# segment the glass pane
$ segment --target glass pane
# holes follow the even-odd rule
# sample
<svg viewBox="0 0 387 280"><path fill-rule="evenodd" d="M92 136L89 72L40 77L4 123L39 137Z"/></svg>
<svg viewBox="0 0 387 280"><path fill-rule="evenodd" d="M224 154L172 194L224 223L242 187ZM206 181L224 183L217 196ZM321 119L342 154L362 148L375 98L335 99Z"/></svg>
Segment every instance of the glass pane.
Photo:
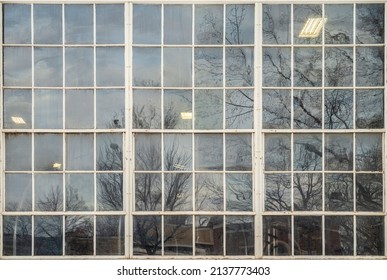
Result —
<svg viewBox="0 0 387 280"><path fill-rule="evenodd" d="M192 210L192 173L168 173L164 175L164 201L165 203L164 210L171 211Z"/></svg>
<svg viewBox="0 0 387 280"><path fill-rule="evenodd" d="M375 89L373 90L356 90L356 128L364 128L371 129L380 128L384 128L384 89Z"/></svg>
<svg viewBox="0 0 387 280"><path fill-rule="evenodd" d="M192 40L192 5L164 5L164 44L190 44Z"/></svg>
<svg viewBox="0 0 387 280"><path fill-rule="evenodd" d="M35 195L34 199L35 203L35 211L63 211L63 178L62 174L35 174L35 180L34 191Z"/></svg>
<svg viewBox="0 0 387 280"><path fill-rule="evenodd" d="M162 240L161 217L159 216L133 216L133 254L136 255L161 255L161 238Z"/></svg>
<svg viewBox="0 0 387 280"><path fill-rule="evenodd" d="M62 134L35 134L34 143L35 151L34 149L35 157L35 164L34 166L35 170L43 171L47 171L62 170L63 160L63 138Z"/></svg>
<svg viewBox="0 0 387 280"><path fill-rule="evenodd" d="M202 90L196 90L194 94L195 96L195 129L223 129L223 90L211 89L204 89Z"/></svg>
<svg viewBox="0 0 387 280"><path fill-rule="evenodd" d="M325 25L325 44L349 44L353 43L353 5L342 5L325 5L325 18L328 19Z"/></svg>
<svg viewBox="0 0 387 280"><path fill-rule="evenodd" d="M105 173L96 175L97 193L97 211L123 211L123 174L119 173Z"/></svg>
<svg viewBox="0 0 387 280"><path fill-rule="evenodd" d="M63 94L62 90L39 90L35 89L34 94L34 112L35 128L42 129L58 129L62 128L63 124Z"/></svg>
<svg viewBox="0 0 387 280"><path fill-rule="evenodd" d="M353 211L353 174L325 174L325 211Z"/></svg>
<svg viewBox="0 0 387 280"><path fill-rule="evenodd" d="M192 85L192 50L189 48L164 48L164 68L163 72L164 78L164 86L187 86L187 87Z"/></svg>
<svg viewBox="0 0 387 280"><path fill-rule="evenodd" d="M265 171L272 171L276 170L281 171L290 170L291 164L291 154L290 156L291 151L290 134L265 134Z"/></svg>
<svg viewBox="0 0 387 280"><path fill-rule="evenodd" d="M161 5L139 5L135 4L133 7L133 42L136 44L161 44Z"/></svg>
<svg viewBox="0 0 387 280"><path fill-rule="evenodd" d="M93 174L66 174L66 211L94 211L94 178Z"/></svg>
<svg viewBox="0 0 387 280"><path fill-rule="evenodd" d="M226 211L253 211L253 194L252 187L253 189L252 175L250 174L226 174Z"/></svg>
<svg viewBox="0 0 387 280"><path fill-rule="evenodd" d="M254 255L254 221L252 216L226 216L226 255Z"/></svg>
<svg viewBox="0 0 387 280"><path fill-rule="evenodd" d="M356 211L383 211L383 174L356 174Z"/></svg>
<svg viewBox="0 0 387 280"><path fill-rule="evenodd" d="M89 44L93 43L93 5L65 5L65 40L66 44Z"/></svg>
<svg viewBox="0 0 387 280"><path fill-rule="evenodd" d="M161 153L161 138L160 134L136 134L136 145L135 149L136 153L135 164L135 170L161 170L161 160L162 162Z"/></svg>
<svg viewBox="0 0 387 280"><path fill-rule="evenodd" d="M66 158L67 170L93 170L94 164L94 153L93 134L67 134L66 145Z"/></svg>
<svg viewBox="0 0 387 280"><path fill-rule="evenodd" d="M214 87L218 87L223 85L223 52L222 48L195 48L195 61L194 59L195 67L195 86L203 87L207 86Z"/></svg>
<svg viewBox="0 0 387 280"><path fill-rule="evenodd" d="M343 86L353 86L353 48L325 48L325 85L334 87Z"/></svg>
<svg viewBox="0 0 387 280"><path fill-rule="evenodd" d="M97 128L119 129L125 127L125 96L124 90L114 89L101 89L96 91L96 122Z"/></svg>
<svg viewBox="0 0 387 280"><path fill-rule="evenodd" d="M294 194L293 192L294 208L295 211L322 211L322 174L311 173L307 174L303 174L295 173L293 180L293 186Z"/></svg>
<svg viewBox="0 0 387 280"><path fill-rule="evenodd" d="M263 68L262 66L263 74L263 86L275 86L279 87L286 86L291 86L291 48L277 48L269 47L267 48L263 48Z"/></svg>
<svg viewBox="0 0 387 280"><path fill-rule="evenodd" d="M125 69L124 65L125 61L124 56L124 47L102 47L96 49L96 82L97 86L124 86L125 84L124 79Z"/></svg>
<svg viewBox="0 0 387 280"><path fill-rule="evenodd" d="M325 216L325 255L353 255L354 249L354 236L353 217L347 216Z"/></svg>
<svg viewBox="0 0 387 280"><path fill-rule="evenodd" d="M62 255L63 241L63 225L62 216L36 216L34 220L34 255Z"/></svg>
<svg viewBox="0 0 387 280"><path fill-rule="evenodd" d="M262 125L264 129L283 129L290 128L291 124L291 101L290 90L263 90L262 94L263 110L263 116Z"/></svg>
<svg viewBox="0 0 387 280"><path fill-rule="evenodd" d="M94 97L93 90L66 90L65 96L66 98L66 128L94 128Z"/></svg>
<svg viewBox="0 0 387 280"><path fill-rule="evenodd" d="M31 90L15 89L5 89L4 92L4 121L4 128L12 128L19 129L28 128L32 128L32 97Z"/></svg>
<svg viewBox="0 0 387 280"><path fill-rule="evenodd" d="M329 170L348 171L353 170L353 139L352 134L325 134L325 169Z"/></svg>
<svg viewBox="0 0 387 280"><path fill-rule="evenodd" d="M195 216L195 237L196 235L195 244L196 250L195 255L203 256L206 255L223 255L223 216Z"/></svg>
<svg viewBox="0 0 387 280"><path fill-rule="evenodd" d="M161 211L162 205L162 187L161 174L147 173L136 173L135 176L135 211Z"/></svg>
<svg viewBox="0 0 387 280"><path fill-rule="evenodd" d="M382 134L356 134L356 171L382 171Z"/></svg>
<svg viewBox="0 0 387 280"><path fill-rule="evenodd" d="M81 47L77 48L65 48L65 66L66 86L73 87L79 87L83 86L85 87L89 86L90 87L94 85L93 81L94 79L94 71L93 52L93 48L88 48Z"/></svg>
<svg viewBox="0 0 387 280"><path fill-rule="evenodd" d="M384 42L384 4L356 4L356 37L357 43L365 44L380 43Z"/></svg>
<svg viewBox="0 0 387 280"><path fill-rule="evenodd" d="M165 90L163 95L164 99L164 129L192 129L192 90Z"/></svg>
<svg viewBox="0 0 387 280"><path fill-rule="evenodd" d="M7 4L3 5L3 24L4 28L3 32L4 39L4 43L17 44L26 44L31 43L31 5Z"/></svg>
<svg viewBox="0 0 387 280"><path fill-rule="evenodd" d="M179 171L192 170L192 138L191 134L164 134L164 164L165 170L174 170Z"/></svg>
<svg viewBox="0 0 387 280"><path fill-rule="evenodd" d="M239 171L247 171L252 170L252 145L251 134L226 134L226 170Z"/></svg>
<svg viewBox="0 0 387 280"><path fill-rule="evenodd" d="M5 211L32 211L32 178L31 174L5 174Z"/></svg>
<svg viewBox="0 0 387 280"><path fill-rule="evenodd" d="M3 49L4 85L7 86L31 86L32 82L32 52L31 47L4 47Z"/></svg>
<svg viewBox="0 0 387 280"><path fill-rule="evenodd" d="M133 86L161 86L161 48L139 48L133 47Z"/></svg>
<svg viewBox="0 0 387 280"><path fill-rule="evenodd" d="M325 101L325 115L324 124L326 129L348 129L353 127L353 90L345 90L335 89L333 90L325 90L324 103Z"/></svg>
<svg viewBox="0 0 387 280"><path fill-rule="evenodd" d="M32 225L30 216L3 216L3 255L6 256L26 256L31 255L32 249L31 245L32 243Z"/></svg>
<svg viewBox="0 0 387 280"><path fill-rule="evenodd" d="M161 128L161 90L146 90L138 89L133 91L133 127L143 129L156 128ZM152 100L152 102L149 101Z"/></svg>
<svg viewBox="0 0 387 280"><path fill-rule="evenodd" d="M294 44L321 44L322 38L322 31L323 23L313 31L311 35L309 32L305 32L304 29L310 29L310 22L307 21L310 19L318 19L322 20L322 5L315 5L309 4L311 5L294 5Z"/></svg>
<svg viewBox="0 0 387 280"><path fill-rule="evenodd" d="M384 86L383 76L384 77L384 47L356 47L356 86Z"/></svg>
<svg viewBox="0 0 387 280"><path fill-rule="evenodd" d="M226 48L226 86L254 86L254 53L253 48L240 47L238 48Z"/></svg>
<svg viewBox="0 0 387 280"><path fill-rule="evenodd" d="M291 178L290 174L265 174L265 211L291 211Z"/></svg>
<svg viewBox="0 0 387 280"><path fill-rule="evenodd" d="M284 216L267 216L263 218L263 239L264 243L263 254L266 256L288 256L292 254L291 231L291 218Z"/></svg>
<svg viewBox="0 0 387 280"><path fill-rule="evenodd" d="M193 238L192 236L193 232L192 216L165 216L164 221L164 255L192 255L193 242Z"/></svg>
<svg viewBox="0 0 387 280"><path fill-rule="evenodd" d="M97 134L96 139L96 155L97 153L96 164L97 170L123 170L123 157L122 138L122 134L114 133L116 134L110 133L104 133L102 134Z"/></svg>
<svg viewBox="0 0 387 280"><path fill-rule="evenodd" d="M294 86L301 87L317 87L322 85L322 48L308 48L294 47L294 75L293 73L294 80Z"/></svg>
<svg viewBox="0 0 387 280"><path fill-rule="evenodd" d="M254 44L254 5L226 5L226 44L234 45L247 44Z"/></svg>
<svg viewBox="0 0 387 280"><path fill-rule="evenodd" d="M124 216L96 216L96 251L97 255L125 255L125 223Z"/></svg>
<svg viewBox="0 0 387 280"><path fill-rule="evenodd" d="M196 174L195 183L196 183L195 190L195 199L196 197L195 205L195 209L201 211L222 211L224 208L223 203L224 199L223 190L223 174L206 174L200 173Z"/></svg>
<svg viewBox="0 0 387 280"><path fill-rule="evenodd" d="M317 134L294 134L294 144L293 169L300 171L313 171L322 170L322 139L321 135Z"/></svg>
<svg viewBox="0 0 387 280"><path fill-rule="evenodd" d="M96 44L123 44L124 42L125 33L124 29L125 25L124 15L125 9L124 5L113 4L115 5L96 5Z"/></svg>
<svg viewBox="0 0 387 280"><path fill-rule="evenodd" d="M93 217L89 216L65 216L65 255L93 255L93 237L94 225Z"/></svg>
<svg viewBox="0 0 387 280"><path fill-rule="evenodd" d="M19 171L26 170L32 170L32 142L31 135L27 134L5 134L5 170Z"/></svg>
<svg viewBox="0 0 387 280"><path fill-rule="evenodd" d="M356 216L356 231L357 247L356 249L357 255L376 255L383 256L385 251L384 236L384 229L385 225L383 216Z"/></svg>
<svg viewBox="0 0 387 280"><path fill-rule="evenodd" d="M223 170L223 138L222 134L199 134L195 136L195 170Z"/></svg>
<svg viewBox="0 0 387 280"><path fill-rule="evenodd" d="M50 4L51 5L40 5L34 4L33 10L34 18L34 44L62 44L62 6Z"/></svg>
<svg viewBox="0 0 387 280"><path fill-rule="evenodd" d="M291 5L269 5L263 4L263 25L262 29L263 31L263 44L289 44L291 40L291 29L290 31L291 23Z"/></svg>
<svg viewBox="0 0 387 280"><path fill-rule="evenodd" d="M315 216L294 216L294 253L296 255L322 255L322 218Z"/></svg>
<svg viewBox="0 0 387 280"><path fill-rule="evenodd" d="M226 107L226 129L249 129L253 128L253 122L254 94L254 90L242 89L233 89L231 90L226 90L226 101L225 99Z"/></svg>
<svg viewBox="0 0 387 280"><path fill-rule="evenodd" d="M38 47L34 49L34 72L35 76L34 78L35 86L63 86L63 50L60 48L40 48Z"/></svg>
<svg viewBox="0 0 387 280"><path fill-rule="evenodd" d="M195 44L223 44L223 5L195 5Z"/></svg>

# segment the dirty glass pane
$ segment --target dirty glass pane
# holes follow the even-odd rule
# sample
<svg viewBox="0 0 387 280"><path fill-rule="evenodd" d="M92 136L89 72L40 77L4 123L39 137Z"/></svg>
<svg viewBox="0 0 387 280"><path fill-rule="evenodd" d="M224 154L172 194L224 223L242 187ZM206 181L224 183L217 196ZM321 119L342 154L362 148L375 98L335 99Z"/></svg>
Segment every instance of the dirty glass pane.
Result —
<svg viewBox="0 0 387 280"><path fill-rule="evenodd" d="M195 206L195 210L204 211L219 211L223 210L224 193L223 192L223 178L222 174L215 174L213 173L209 174L201 173L197 173L195 180L196 185L195 188L195 199L196 197Z"/></svg>
<svg viewBox="0 0 387 280"><path fill-rule="evenodd" d="M353 200L353 174L338 174L325 174L325 211L353 211L354 207Z"/></svg>
<svg viewBox="0 0 387 280"><path fill-rule="evenodd" d="M263 241L264 239L263 248L263 254L266 256L288 256L292 254L291 227L291 216L264 216L263 219Z"/></svg>
<svg viewBox="0 0 387 280"><path fill-rule="evenodd" d="M254 220L252 216L226 216L226 255L254 255Z"/></svg>
<svg viewBox="0 0 387 280"><path fill-rule="evenodd" d="M34 188L35 198L35 210L40 211L63 211L63 178L62 174L35 174L35 183Z"/></svg>
<svg viewBox="0 0 387 280"><path fill-rule="evenodd" d="M32 222L31 216L3 216L3 255L6 256L26 256L31 255L32 251Z"/></svg>
<svg viewBox="0 0 387 280"><path fill-rule="evenodd" d="M125 255L125 223L124 216L96 216L96 255Z"/></svg>
<svg viewBox="0 0 387 280"><path fill-rule="evenodd" d="M35 164L34 166L35 170L44 171L50 171L63 170L63 134L42 134L38 133L40 134L35 134L34 142L35 150L34 149L35 155Z"/></svg>
<svg viewBox="0 0 387 280"><path fill-rule="evenodd" d="M216 255L223 255L223 216L195 216L195 237L196 235L195 244L196 250L195 255L203 256Z"/></svg>
<svg viewBox="0 0 387 280"><path fill-rule="evenodd" d="M161 227L161 216L134 216L133 219L133 255L161 255L162 230Z"/></svg>
<svg viewBox="0 0 387 280"><path fill-rule="evenodd" d="M135 211L161 211L162 205L162 183L161 174L149 173L136 173L135 176Z"/></svg>
<svg viewBox="0 0 387 280"><path fill-rule="evenodd" d="M353 127L353 119L352 121L353 113L353 90L345 90L335 89L333 90L325 90L324 102L325 110L325 115L324 124L326 129L348 129Z"/></svg>
<svg viewBox="0 0 387 280"><path fill-rule="evenodd" d="M93 174L66 174L66 211L94 211L94 178Z"/></svg>
<svg viewBox="0 0 387 280"><path fill-rule="evenodd" d="M5 174L5 211L32 211L32 178L31 174Z"/></svg>
<svg viewBox="0 0 387 280"><path fill-rule="evenodd" d="M34 255L62 255L63 247L63 220L62 216L36 216L34 220Z"/></svg>
<svg viewBox="0 0 387 280"><path fill-rule="evenodd" d="M322 255L322 217L314 216L294 216L294 255Z"/></svg>
<svg viewBox="0 0 387 280"><path fill-rule="evenodd" d="M269 5L263 4L263 28L263 44L289 44L291 40L291 30L290 32L291 24L291 5Z"/></svg>
<svg viewBox="0 0 387 280"><path fill-rule="evenodd" d="M223 44L223 5L195 5L195 44Z"/></svg>
<svg viewBox="0 0 387 280"><path fill-rule="evenodd" d="M65 216L65 255L93 255L93 250L94 222L92 216Z"/></svg>
<svg viewBox="0 0 387 280"><path fill-rule="evenodd" d="M353 217L349 216L325 216L325 255L353 255L354 249L354 232Z"/></svg>
<svg viewBox="0 0 387 280"><path fill-rule="evenodd" d="M161 44L161 5L139 5L135 4L133 7L133 42L136 44Z"/></svg>
<svg viewBox="0 0 387 280"><path fill-rule="evenodd" d="M244 174L226 174L226 211L253 211L253 189L252 174Z"/></svg>
<svg viewBox="0 0 387 280"><path fill-rule="evenodd" d="M265 188L265 211L291 211L291 178L290 174L265 174L265 182L264 180Z"/></svg>
<svg viewBox="0 0 387 280"><path fill-rule="evenodd" d="M293 189L294 211L322 211L322 174L310 173L309 174L303 173L295 173L293 180Z"/></svg>

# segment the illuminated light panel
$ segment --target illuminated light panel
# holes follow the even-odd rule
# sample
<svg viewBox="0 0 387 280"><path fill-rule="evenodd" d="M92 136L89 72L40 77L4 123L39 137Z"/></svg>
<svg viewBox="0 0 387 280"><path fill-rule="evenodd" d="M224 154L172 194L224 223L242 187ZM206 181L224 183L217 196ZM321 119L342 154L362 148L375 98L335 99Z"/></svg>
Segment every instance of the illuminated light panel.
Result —
<svg viewBox="0 0 387 280"><path fill-rule="evenodd" d="M61 168L61 163L53 163L52 167L57 170L60 170Z"/></svg>
<svg viewBox="0 0 387 280"><path fill-rule="evenodd" d="M327 18L308 18L308 19L306 22L299 35L299 37L304 38L314 38L318 37L322 29L323 25L327 22Z"/></svg>
<svg viewBox="0 0 387 280"><path fill-rule="evenodd" d="M22 117L16 117L12 116L11 118L14 123L17 124L26 124L26 123Z"/></svg>
<svg viewBox="0 0 387 280"><path fill-rule="evenodd" d="M192 118L192 112L181 112L181 114L180 114L182 119L187 120L193 119Z"/></svg>

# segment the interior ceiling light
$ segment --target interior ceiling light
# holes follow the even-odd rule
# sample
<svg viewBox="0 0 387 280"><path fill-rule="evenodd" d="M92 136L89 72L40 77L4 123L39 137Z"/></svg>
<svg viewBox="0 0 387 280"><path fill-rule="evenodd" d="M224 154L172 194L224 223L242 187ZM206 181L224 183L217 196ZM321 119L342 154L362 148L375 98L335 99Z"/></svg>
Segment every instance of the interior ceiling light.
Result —
<svg viewBox="0 0 387 280"><path fill-rule="evenodd" d="M308 18L299 35L299 37L304 38L314 38L318 37L322 29L323 25L327 22L327 18Z"/></svg>
<svg viewBox="0 0 387 280"><path fill-rule="evenodd" d="M55 162L55 164L54 162L52 167L57 170L60 170L61 168L61 163L59 163Z"/></svg>
<svg viewBox="0 0 387 280"><path fill-rule="evenodd" d="M181 114L180 114L182 119L187 120L193 119L192 118L192 112L181 112Z"/></svg>
<svg viewBox="0 0 387 280"><path fill-rule="evenodd" d="M26 123L22 117L18 117L12 116L11 118L14 123L17 124L26 124Z"/></svg>

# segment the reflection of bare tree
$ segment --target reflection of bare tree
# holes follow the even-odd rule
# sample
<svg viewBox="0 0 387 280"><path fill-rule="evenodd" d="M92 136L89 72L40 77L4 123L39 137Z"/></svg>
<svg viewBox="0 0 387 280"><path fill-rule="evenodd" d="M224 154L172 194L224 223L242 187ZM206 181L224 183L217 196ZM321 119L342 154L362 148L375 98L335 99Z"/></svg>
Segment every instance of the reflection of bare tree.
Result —
<svg viewBox="0 0 387 280"><path fill-rule="evenodd" d="M322 210L322 174L317 174L312 173L308 174L294 174L294 209L295 211L318 210Z"/></svg>

